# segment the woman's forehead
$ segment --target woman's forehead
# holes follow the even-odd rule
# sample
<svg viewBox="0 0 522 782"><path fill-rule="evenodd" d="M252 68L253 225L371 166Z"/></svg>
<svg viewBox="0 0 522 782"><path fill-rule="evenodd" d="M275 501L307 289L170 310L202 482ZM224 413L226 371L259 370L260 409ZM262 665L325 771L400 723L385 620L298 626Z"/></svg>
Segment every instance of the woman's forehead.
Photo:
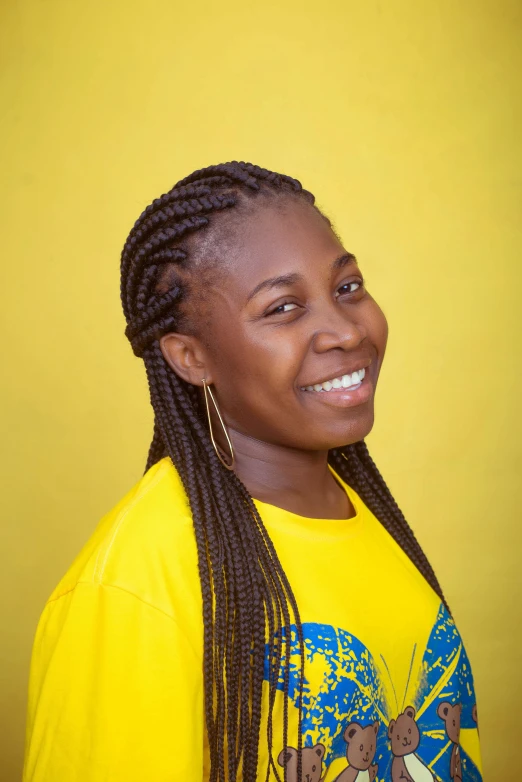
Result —
<svg viewBox="0 0 522 782"><path fill-rule="evenodd" d="M343 246L323 216L315 208L304 202L292 201L284 204L281 208L264 207L247 218L241 225L237 244L233 242L224 265L230 282L234 281L240 288L253 287L265 278L283 274L299 273L303 275L329 268L334 260L343 252Z"/></svg>

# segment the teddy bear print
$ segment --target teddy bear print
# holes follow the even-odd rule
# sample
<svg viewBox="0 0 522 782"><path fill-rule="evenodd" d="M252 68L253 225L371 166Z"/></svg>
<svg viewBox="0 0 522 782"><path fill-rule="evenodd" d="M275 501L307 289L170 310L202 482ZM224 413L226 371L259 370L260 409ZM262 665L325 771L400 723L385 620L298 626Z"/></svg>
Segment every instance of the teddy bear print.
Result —
<svg viewBox="0 0 522 782"><path fill-rule="evenodd" d="M420 742L420 732L415 719L415 709L409 705L395 720L390 720L388 734L391 744L391 750L393 755L392 768L392 782L434 782L434 777L432 773L417 755L415 754Z"/></svg>
<svg viewBox="0 0 522 782"><path fill-rule="evenodd" d="M344 739L347 744L346 755L349 765L336 779L336 782L374 782L378 768L377 764L372 764L376 751L379 722L375 721L374 723L365 727L356 722L350 723L344 731Z"/></svg>
<svg viewBox="0 0 522 782"><path fill-rule="evenodd" d="M462 767L459 744L460 730L460 722L462 707L460 703L454 705L449 702L443 702L438 707L437 711L438 715L444 722L447 735L453 745L450 761L450 776L453 782L462 782Z"/></svg>
<svg viewBox="0 0 522 782"><path fill-rule="evenodd" d="M322 762L325 752L325 747L321 744L317 744L313 747L302 747L302 782L320 782L322 771ZM279 766L286 767L287 782L297 782L298 778L297 770L298 755L297 750L293 747L287 747L280 752L278 759Z"/></svg>

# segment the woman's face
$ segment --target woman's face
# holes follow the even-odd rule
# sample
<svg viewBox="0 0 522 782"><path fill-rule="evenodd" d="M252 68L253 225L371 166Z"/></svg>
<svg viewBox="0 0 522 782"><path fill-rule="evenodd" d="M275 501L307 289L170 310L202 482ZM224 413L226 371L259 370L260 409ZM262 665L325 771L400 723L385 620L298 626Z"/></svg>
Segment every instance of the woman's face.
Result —
<svg viewBox="0 0 522 782"><path fill-rule="evenodd" d="M241 238L227 256L227 263L214 279L204 274L198 284L206 285L199 323L200 348L204 357L204 375L213 384L222 416L231 429L265 442L304 450L325 450L361 440L371 431L374 418L374 393L387 342L387 324L384 314L363 285L361 272L355 260L342 245L324 219L310 205L290 199L279 209L264 206L241 224ZM351 373L365 367L365 377L359 390L351 391L343 387L320 391L311 388Z"/></svg>

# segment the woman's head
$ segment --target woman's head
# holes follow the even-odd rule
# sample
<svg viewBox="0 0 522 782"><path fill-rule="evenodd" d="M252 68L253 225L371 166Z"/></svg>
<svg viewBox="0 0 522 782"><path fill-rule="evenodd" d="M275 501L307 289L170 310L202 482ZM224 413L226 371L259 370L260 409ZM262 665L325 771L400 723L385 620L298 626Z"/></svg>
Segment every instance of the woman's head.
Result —
<svg viewBox="0 0 522 782"><path fill-rule="evenodd" d="M367 450L364 438L373 425L373 395L347 403L365 388L375 388L386 345L387 325L382 313L362 284L362 274L356 262L297 180L237 161L196 171L150 205L137 220L122 251L121 295L129 339L135 354L145 361L155 425L146 468L167 455L176 467L190 502L197 548L203 611L205 716L210 750L210 782L235 781L241 767L242 779L257 779L266 642L269 650L268 751L274 776L281 779L272 751L271 713L283 652L290 657L290 633L282 633L292 622L297 629L301 660L298 706L297 771L301 779L302 758L301 711L303 690L304 648L299 611L293 592L252 497L234 471L226 470L214 449L201 397L202 380L213 384L230 430L277 445L327 451L332 468L355 490L443 599L440 587L430 565ZM309 390L319 384L365 366L367 374L359 392ZM289 744L287 720L281 737L274 737L277 752ZM289 670L283 669L283 698L288 702Z"/></svg>
<svg viewBox="0 0 522 782"><path fill-rule="evenodd" d="M187 383L201 387L203 378L213 384L224 419L232 431L291 448L326 450L362 440L373 426L374 392L386 345L387 327L384 315L365 288L363 276L354 256L345 248L328 221L315 206L313 197L295 181L275 175L254 178L250 173L262 171L246 164L233 163L217 168L230 174L206 186L209 191L190 199L186 192L174 202L175 189L158 201L155 213L147 215L141 226L180 226L186 211L206 218L171 243L165 232L167 247L178 254L173 262L165 258L151 290L165 294L182 288L176 302L170 307L169 314L176 313L160 343L162 353L172 370ZM363 368L367 374L360 392L342 390L318 391L311 388ZM208 180L208 171L202 171L198 178ZM154 245L150 255L158 256Z"/></svg>

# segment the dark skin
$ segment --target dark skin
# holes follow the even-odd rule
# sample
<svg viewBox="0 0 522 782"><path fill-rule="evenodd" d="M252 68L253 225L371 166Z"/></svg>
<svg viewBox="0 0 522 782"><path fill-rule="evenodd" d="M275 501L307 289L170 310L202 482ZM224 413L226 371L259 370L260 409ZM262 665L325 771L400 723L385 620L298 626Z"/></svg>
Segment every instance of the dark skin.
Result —
<svg viewBox="0 0 522 782"><path fill-rule="evenodd" d="M356 514L345 492L336 482L327 465L328 449L362 440L372 429L374 418L374 393L387 343L388 329L384 314L362 284L363 277L354 257L349 254L323 217L311 205L290 199L283 209L268 206L256 211L241 224L241 240L227 254L227 260L207 286L203 304L192 310L189 300L187 313L196 330L190 334L167 333L160 340L162 352L172 369L185 380L202 388L203 377L212 387L234 448L236 473L254 498L304 516L315 518L346 519ZM363 391L350 394L344 390L317 392L302 389L342 375L362 366L367 367ZM214 433L222 449L228 454L227 443L213 414ZM363 401L353 405L348 402L357 393L365 394Z"/></svg>

